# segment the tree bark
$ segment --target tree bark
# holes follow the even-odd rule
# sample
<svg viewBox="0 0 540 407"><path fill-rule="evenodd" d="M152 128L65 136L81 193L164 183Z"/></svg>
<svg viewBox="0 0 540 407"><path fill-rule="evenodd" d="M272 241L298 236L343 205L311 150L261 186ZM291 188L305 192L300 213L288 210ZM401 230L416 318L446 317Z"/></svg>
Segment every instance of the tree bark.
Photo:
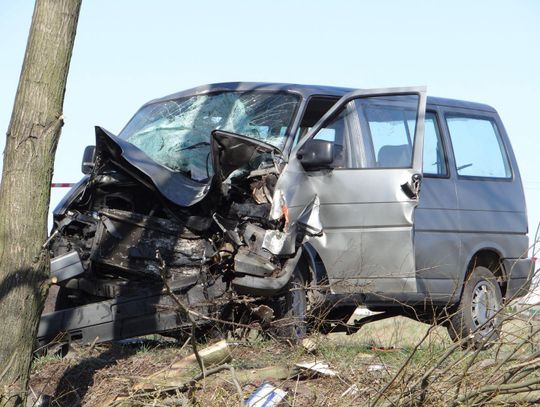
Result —
<svg viewBox="0 0 540 407"><path fill-rule="evenodd" d="M31 364L33 347L41 313L49 283L49 258L47 250L41 248L47 237L47 218L55 152L63 123L62 110L66 82L75 36L81 0L36 0L27 46L12 114L7 134L2 177L0 188L0 400L0 406L16 406L25 404Z"/></svg>

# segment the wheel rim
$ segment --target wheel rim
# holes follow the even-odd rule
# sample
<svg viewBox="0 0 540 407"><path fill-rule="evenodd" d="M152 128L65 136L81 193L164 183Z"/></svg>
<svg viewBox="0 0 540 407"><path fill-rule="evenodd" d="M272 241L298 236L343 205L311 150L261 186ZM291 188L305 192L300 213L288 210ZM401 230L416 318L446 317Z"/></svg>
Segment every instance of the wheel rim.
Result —
<svg viewBox="0 0 540 407"><path fill-rule="evenodd" d="M499 303L495 289L489 282L484 280L477 283L473 290L471 306L471 315L475 330L479 332L484 336L489 333L494 329L496 322L495 316L499 309Z"/></svg>

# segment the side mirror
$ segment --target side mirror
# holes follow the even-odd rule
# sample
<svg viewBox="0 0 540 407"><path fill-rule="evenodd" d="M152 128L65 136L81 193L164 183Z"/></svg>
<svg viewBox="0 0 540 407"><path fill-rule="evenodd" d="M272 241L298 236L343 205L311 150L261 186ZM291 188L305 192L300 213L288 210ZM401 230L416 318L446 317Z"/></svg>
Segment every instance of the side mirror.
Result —
<svg viewBox="0 0 540 407"><path fill-rule="evenodd" d="M92 171L95 163L95 159L96 147L94 146L87 146L84 151L81 166L81 170L83 174L90 174Z"/></svg>
<svg viewBox="0 0 540 407"><path fill-rule="evenodd" d="M331 141L324 140L309 139L298 151L296 156L306 171L330 168L334 158L334 145Z"/></svg>

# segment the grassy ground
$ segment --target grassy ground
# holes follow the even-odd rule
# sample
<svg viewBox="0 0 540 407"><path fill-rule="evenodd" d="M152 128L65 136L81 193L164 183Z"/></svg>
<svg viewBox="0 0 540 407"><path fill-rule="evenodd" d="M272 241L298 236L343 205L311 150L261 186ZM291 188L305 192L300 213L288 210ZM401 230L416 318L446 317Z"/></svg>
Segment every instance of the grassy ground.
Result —
<svg viewBox="0 0 540 407"><path fill-rule="evenodd" d="M412 405L422 396L421 405L442 405L458 400L456 394L463 395L463 389L477 389L481 383L489 383L491 379L479 375L496 377L498 363L506 358L527 333L535 329L535 325L519 321L505 324L503 336L497 345L486 351L477 352L454 349L445 329L441 327L431 328L427 325L400 316L366 325L357 334L348 336L344 334L316 335L309 338L316 344L316 353L308 353L300 346L292 347L273 341L252 337L232 346L232 365L234 374L227 370L200 381L190 395L191 403L207 406L238 406L241 398L234 379L241 387L241 397L245 398L265 381L286 391L287 397L283 405L298 406L335 406L368 405L375 402L382 389L388 385L385 395L377 401L380 405L393 400L395 404ZM141 378L168 366L171 362L191 353L191 347L170 342L147 340L135 345L102 345L94 347L79 347L65 359L48 356L36 359L33 366L31 384L33 392L50 395L52 406L100 406L110 404L116 394L128 397L123 405L187 405L186 393L173 392L174 397L153 393L143 397L132 392L133 383ZM339 374L334 377L317 377L307 378L296 375L286 378L282 378L284 369L293 369L295 364L303 361L324 361ZM508 361L524 360L538 350L534 339L522 345ZM407 393L428 369L433 369L425 391L407 400ZM199 372L194 368L186 374L193 377ZM453 368L443 372L454 363ZM497 401L492 396L490 403ZM446 352L448 356L440 362Z"/></svg>

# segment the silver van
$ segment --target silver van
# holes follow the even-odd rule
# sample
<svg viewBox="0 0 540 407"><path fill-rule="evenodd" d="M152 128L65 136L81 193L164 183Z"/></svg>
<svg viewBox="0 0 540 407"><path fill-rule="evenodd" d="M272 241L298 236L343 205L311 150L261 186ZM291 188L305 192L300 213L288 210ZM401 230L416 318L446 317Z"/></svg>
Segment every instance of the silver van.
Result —
<svg viewBox="0 0 540 407"><path fill-rule="evenodd" d="M53 211L55 224L49 241L52 275L59 286L55 312L43 314L38 337L43 344L63 332L66 338L90 343L154 333L178 336L195 320L202 329L220 322L222 327L254 323L290 338L300 338L310 330L354 332L367 322L401 314L429 323L445 323L452 339L470 338L475 345L498 335L498 311L504 302L524 295L530 287L533 263L528 257L527 214L519 170L505 129L496 111L488 105L426 96L425 87L360 90L291 84L227 83L202 86L146 103L117 136L96 126L96 145L86 148L81 169L85 175ZM346 324L359 304L379 313L351 324Z"/></svg>

